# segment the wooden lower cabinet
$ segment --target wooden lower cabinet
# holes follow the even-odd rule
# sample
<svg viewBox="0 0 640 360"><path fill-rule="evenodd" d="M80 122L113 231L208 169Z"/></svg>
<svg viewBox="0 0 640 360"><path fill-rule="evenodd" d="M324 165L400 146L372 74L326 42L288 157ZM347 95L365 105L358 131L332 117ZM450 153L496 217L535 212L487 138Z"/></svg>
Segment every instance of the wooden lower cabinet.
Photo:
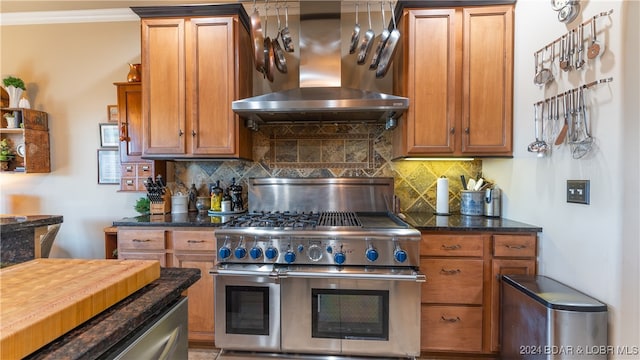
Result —
<svg viewBox="0 0 640 360"><path fill-rule="evenodd" d="M506 274L536 274L537 233L522 233L504 234L489 232L466 233L422 231L420 270L427 276L422 288L421 327L421 352L426 353L439 353L467 355L475 354L497 356L500 350L500 276Z"/></svg>
<svg viewBox="0 0 640 360"><path fill-rule="evenodd" d="M117 233L118 259L139 259L158 260L163 267L199 268L201 272L201 278L185 292L189 299L188 310L188 323L189 331L188 338L190 343L210 346L214 346L214 293L213 278L209 273L216 260L216 251L214 229L198 228L167 228L119 227Z"/></svg>

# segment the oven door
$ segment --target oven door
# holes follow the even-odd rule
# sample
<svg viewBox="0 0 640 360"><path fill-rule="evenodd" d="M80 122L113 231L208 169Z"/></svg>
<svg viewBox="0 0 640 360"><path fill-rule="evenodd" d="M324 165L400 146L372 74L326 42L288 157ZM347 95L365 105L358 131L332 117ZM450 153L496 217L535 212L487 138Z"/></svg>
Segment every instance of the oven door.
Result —
<svg viewBox="0 0 640 360"><path fill-rule="evenodd" d="M247 265L235 264L233 265L219 265L209 272L214 276L215 300L215 346L222 349L280 351L280 287L272 265Z"/></svg>
<svg viewBox="0 0 640 360"><path fill-rule="evenodd" d="M420 355L420 294L421 284L425 279L423 275L411 269L390 269L358 267L317 267L290 267L280 271L282 297L282 350L288 352L299 352L352 355L399 356L411 357Z"/></svg>

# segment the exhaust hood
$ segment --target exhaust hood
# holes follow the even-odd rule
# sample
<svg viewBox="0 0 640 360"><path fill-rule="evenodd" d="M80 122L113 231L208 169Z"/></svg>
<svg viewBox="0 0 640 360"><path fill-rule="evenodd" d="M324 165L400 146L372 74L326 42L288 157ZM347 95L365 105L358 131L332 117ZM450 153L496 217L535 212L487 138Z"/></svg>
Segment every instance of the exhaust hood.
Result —
<svg viewBox="0 0 640 360"><path fill-rule="evenodd" d="M408 98L367 90L341 87L342 38L348 39L352 36L342 36L340 19L341 7L340 1L300 1L300 30L299 47L300 55L299 88L285 90L233 101L232 110L247 120L247 126L256 129L261 124L304 123L332 123L383 122L387 129L394 128L398 119L409 106ZM356 65L353 58L354 66L369 66L367 65Z"/></svg>

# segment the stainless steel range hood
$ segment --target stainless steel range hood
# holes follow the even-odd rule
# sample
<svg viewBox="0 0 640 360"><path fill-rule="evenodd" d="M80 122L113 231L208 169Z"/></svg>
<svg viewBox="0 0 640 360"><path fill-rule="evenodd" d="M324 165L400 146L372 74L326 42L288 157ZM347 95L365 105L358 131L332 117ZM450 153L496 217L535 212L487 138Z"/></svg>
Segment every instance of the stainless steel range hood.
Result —
<svg viewBox="0 0 640 360"><path fill-rule="evenodd" d="M250 127L257 128L256 124L302 123L323 123L384 122L387 129L395 127L397 120L408 107L410 101L406 98L367 90L341 87L342 40L349 41L352 33L342 35L340 18L341 8L341 1L300 1L300 63L299 88L280 91L235 101L231 104L233 111L246 119ZM354 66L369 66L356 64L353 58ZM363 26L362 34L368 26ZM362 26L367 22L361 20ZM375 49L375 42L371 51Z"/></svg>

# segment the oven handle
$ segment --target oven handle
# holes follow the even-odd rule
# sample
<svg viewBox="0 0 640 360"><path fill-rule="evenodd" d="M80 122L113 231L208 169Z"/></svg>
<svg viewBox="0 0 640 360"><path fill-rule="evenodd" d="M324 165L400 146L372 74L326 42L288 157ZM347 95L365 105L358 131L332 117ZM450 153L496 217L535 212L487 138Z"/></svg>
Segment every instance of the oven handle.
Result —
<svg viewBox="0 0 640 360"><path fill-rule="evenodd" d="M426 282L426 276L418 271L410 275L392 274L378 274L356 273L327 273L317 272L295 271L287 271L285 272L280 272L278 277L283 278L331 278L355 280L385 280L408 281L414 281L419 283Z"/></svg>
<svg viewBox="0 0 640 360"><path fill-rule="evenodd" d="M241 276L266 277L273 280L277 283L279 277L278 272L274 270L268 273L263 272L246 270L226 269L213 268L209 270L209 274L216 276L222 275L225 276Z"/></svg>

